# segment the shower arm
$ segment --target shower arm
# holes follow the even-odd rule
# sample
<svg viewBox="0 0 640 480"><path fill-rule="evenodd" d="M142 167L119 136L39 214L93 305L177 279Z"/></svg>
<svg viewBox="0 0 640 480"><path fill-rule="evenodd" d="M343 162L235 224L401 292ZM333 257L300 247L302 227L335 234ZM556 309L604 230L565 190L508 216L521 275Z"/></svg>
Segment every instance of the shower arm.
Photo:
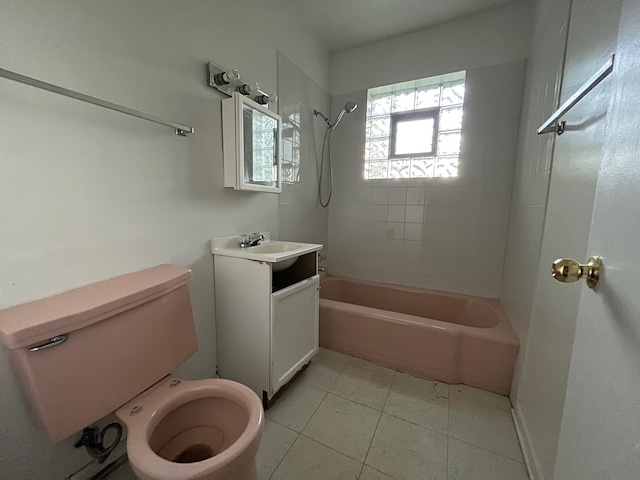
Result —
<svg viewBox="0 0 640 480"><path fill-rule="evenodd" d="M332 126L332 125L327 117L321 112L314 109L313 113L315 117L319 116L324 120L328 127L329 128L333 127Z"/></svg>

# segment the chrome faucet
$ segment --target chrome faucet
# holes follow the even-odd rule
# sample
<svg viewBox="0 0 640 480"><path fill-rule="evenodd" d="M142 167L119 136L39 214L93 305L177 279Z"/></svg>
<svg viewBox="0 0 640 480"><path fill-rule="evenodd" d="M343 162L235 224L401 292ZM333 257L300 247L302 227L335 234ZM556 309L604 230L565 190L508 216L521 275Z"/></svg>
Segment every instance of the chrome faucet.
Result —
<svg viewBox="0 0 640 480"><path fill-rule="evenodd" d="M265 235L258 233L253 233L249 234L244 234L240 235L240 241L239 246L242 248L251 247L259 245L261 242L265 240Z"/></svg>

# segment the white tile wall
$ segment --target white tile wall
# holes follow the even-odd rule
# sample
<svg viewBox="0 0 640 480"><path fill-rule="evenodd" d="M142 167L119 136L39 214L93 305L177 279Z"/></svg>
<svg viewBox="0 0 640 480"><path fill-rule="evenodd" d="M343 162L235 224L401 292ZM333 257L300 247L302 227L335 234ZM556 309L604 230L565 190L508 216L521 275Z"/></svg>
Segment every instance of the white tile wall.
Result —
<svg viewBox="0 0 640 480"><path fill-rule="evenodd" d="M301 171L299 183L283 183L283 190L279 198L279 207L278 211L280 239L312 243L320 243L327 247L328 240L328 212L318 204L318 168L324 131L324 123L313 117L312 113L314 109L329 112L329 94L317 84L292 62L278 51L278 84L279 112L282 116L287 108L293 106L298 108L301 116ZM353 197L354 203L369 204L369 188L364 191L356 190ZM326 254L327 248L321 253Z"/></svg>
<svg viewBox="0 0 640 480"><path fill-rule="evenodd" d="M522 86L524 75L524 61L517 61L467 71L467 91L464 108L463 135L459 177L448 179L363 180L364 130L366 103L366 90L332 97L332 110L335 115L348 99L360 106L353 114L345 116L336 131L332 145L335 173L334 199L329 212L330 273L391 283L425 287L497 298L501 288L511 189L515 158ZM353 209L355 205L367 205L369 209ZM539 212L532 210L530 215L535 217Z"/></svg>
<svg viewBox="0 0 640 480"><path fill-rule="evenodd" d="M560 78L564 53L562 49L553 48L554 42L565 43L568 2L564 0L555 0L552 10L540 5L537 12L539 17L532 44L533 48L527 65L518 148L516 159L508 229L504 271L500 298L520 339L521 344L514 375L511 396L516 397L520 380L529 327L529 322L539 265L545 217L553 148L555 135L537 135L536 130L557 107L560 88Z"/></svg>

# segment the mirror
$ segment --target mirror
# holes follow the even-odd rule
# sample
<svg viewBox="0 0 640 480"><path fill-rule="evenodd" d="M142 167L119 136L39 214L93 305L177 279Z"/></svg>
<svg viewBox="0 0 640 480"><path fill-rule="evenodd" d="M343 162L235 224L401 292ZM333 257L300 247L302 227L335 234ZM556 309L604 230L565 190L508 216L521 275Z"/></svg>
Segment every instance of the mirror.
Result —
<svg viewBox="0 0 640 480"><path fill-rule="evenodd" d="M278 131L278 123L275 119L253 108L249 105L243 104L244 160L244 182L271 186L275 186L278 178L278 168L276 142Z"/></svg>
<svg viewBox="0 0 640 480"><path fill-rule="evenodd" d="M234 188L238 190L249 190L280 193L280 181L281 155L280 151L282 122L280 116L246 97L235 93L233 97L223 101L223 142L225 162L225 186Z"/></svg>

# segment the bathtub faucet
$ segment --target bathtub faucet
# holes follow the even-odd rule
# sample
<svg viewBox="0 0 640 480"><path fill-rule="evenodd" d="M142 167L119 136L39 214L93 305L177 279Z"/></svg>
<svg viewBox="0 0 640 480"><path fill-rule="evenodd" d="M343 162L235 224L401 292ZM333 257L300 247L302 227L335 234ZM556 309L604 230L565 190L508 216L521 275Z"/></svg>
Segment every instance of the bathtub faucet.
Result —
<svg viewBox="0 0 640 480"><path fill-rule="evenodd" d="M240 241L239 246L242 248L250 247L259 245L263 241L265 240L265 235L258 233L253 233L249 234L242 234L240 237Z"/></svg>

